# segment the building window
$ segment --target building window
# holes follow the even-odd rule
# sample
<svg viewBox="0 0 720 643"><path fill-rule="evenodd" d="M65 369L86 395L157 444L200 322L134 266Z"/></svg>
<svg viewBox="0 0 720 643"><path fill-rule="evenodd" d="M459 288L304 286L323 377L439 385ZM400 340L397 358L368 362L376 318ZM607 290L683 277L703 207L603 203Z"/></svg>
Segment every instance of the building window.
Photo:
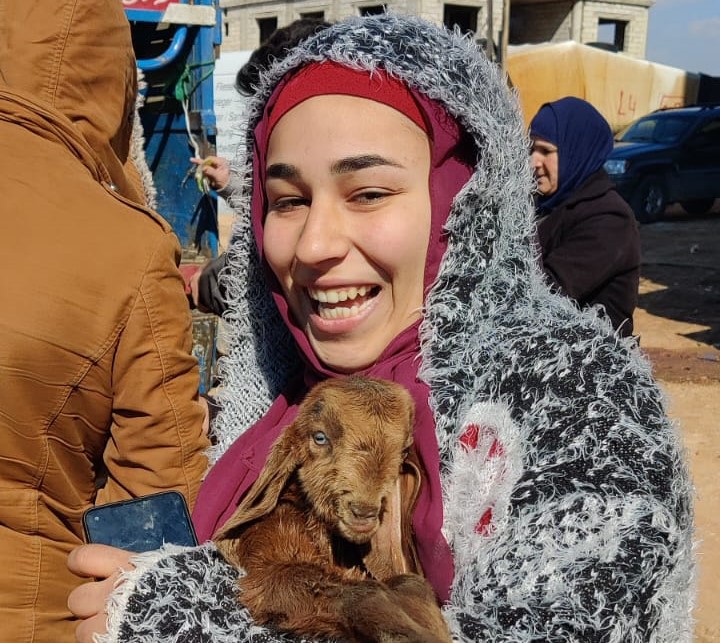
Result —
<svg viewBox="0 0 720 643"><path fill-rule="evenodd" d="M477 26L478 8L468 6L445 4L444 9L443 21L445 26L452 29L457 25L463 33L473 32L477 32Z"/></svg>
<svg viewBox="0 0 720 643"><path fill-rule="evenodd" d="M618 20L602 18L598 19L598 42L612 44L617 51L625 51L625 36L628 23L627 21Z"/></svg>
<svg viewBox="0 0 720 643"><path fill-rule="evenodd" d="M222 13L224 20L223 19L224 35L225 37L229 36L229 23L227 19L228 12L227 8L222 9Z"/></svg>
<svg viewBox="0 0 720 643"><path fill-rule="evenodd" d="M380 5L375 5L369 6L359 7L360 16L365 16L380 15L386 13L386 7L385 3Z"/></svg>
<svg viewBox="0 0 720 643"><path fill-rule="evenodd" d="M308 19L322 21L325 19L324 11L315 11L313 12L308 12L300 13L300 17L303 19Z"/></svg>
<svg viewBox="0 0 720 643"><path fill-rule="evenodd" d="M269 18L261 18L257 19L257 22L259 30L259 39L261 44L267 40L270 36L277 28L277 24L278 22L277 17L271 17Z"/></svg>

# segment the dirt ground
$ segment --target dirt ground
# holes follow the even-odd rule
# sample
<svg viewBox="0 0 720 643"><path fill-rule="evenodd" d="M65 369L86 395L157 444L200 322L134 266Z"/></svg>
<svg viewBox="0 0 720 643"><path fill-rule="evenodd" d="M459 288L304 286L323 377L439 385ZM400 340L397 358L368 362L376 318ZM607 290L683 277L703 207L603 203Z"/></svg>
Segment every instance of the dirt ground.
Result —
<svg viewBox="0 0 720 643"><path fill-rule="evenodd" d="M644 350L652 361L655 374L667 393L670 414L679 424L688 453L692 473L697 490L696 519L699 559L699 595L695 616L697 620L695 643L720 643L720 601L717 590L720 573L720 403L720 200L711 213L698 218L686 215L677 207L670 207L662 221L641 227L643 259L639 306L635 316L635 327Z"/></svg>

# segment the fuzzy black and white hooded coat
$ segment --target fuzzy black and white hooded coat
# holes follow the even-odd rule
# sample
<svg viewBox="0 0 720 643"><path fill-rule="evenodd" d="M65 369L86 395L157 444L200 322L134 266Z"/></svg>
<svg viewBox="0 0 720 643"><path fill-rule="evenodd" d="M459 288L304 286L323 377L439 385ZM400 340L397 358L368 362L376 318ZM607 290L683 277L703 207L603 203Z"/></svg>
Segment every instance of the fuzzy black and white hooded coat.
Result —
<svg viewBox="0 0 720 643"><path fill-rule="evenodd" d="M532 183L526 137L518 104L495 65L489 63L471 40L416 19L389 15L347 20L313 37L266 73L249 115L250 132L275 84L290 70L309 61L331 60L368 70L379 66L446 107L473 137L479 151L476 172L456 198L447 224L449 245L437 280L428 296L421 331L423 366L420 374L429 384L441 454L445 517L444 532L453 550L456 570L451 599L444 609L455 640L518 643L687 643L691 642L694 576L692 488L677 429L667 417L663 397L633 339L615 337L609 322L594 310L581 312L569 300L551 293L539 271L533 241ZM234 596L237 572L222 561L210 543L192 550L169 548L141 556L109 603L109 633L101 641L227 642L292 640L252 624ZM272 304L259 267L249 219L250 156L242 149L236 161L240 189L233 199L237 214L228 275L230 352L223 364L222 410L217 420L217 458L239 434L261 417L283 387L297 359L288 334Z"/></svg>

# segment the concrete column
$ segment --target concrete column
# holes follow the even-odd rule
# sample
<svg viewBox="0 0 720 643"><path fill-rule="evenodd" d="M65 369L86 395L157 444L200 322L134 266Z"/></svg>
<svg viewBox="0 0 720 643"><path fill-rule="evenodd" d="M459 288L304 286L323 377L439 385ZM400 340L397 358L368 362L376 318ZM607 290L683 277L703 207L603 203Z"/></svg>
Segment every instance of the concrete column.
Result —
<svg viewBox="0 0 720 643"><path fill-rule="evenodd" d="M570 38L577 42L582 42L583 14L584 2L581 0L577 0L572 7L571 18L571 29Z"/></svg>

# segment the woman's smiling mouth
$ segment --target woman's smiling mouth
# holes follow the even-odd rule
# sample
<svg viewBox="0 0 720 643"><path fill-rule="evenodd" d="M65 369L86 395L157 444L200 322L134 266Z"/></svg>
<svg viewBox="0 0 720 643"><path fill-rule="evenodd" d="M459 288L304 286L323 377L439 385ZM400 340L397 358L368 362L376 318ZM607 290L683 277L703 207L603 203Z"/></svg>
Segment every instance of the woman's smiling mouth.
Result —
<svg viewBox="0 0 720 643"><path fill-rule="evenodd" d="M329 289L306 288L308 295L313 304L314 310L321 319L325 320L348 319L359 315L365 311L373 297L377 295L380 290L378 286L364 286Z"/></svg>

